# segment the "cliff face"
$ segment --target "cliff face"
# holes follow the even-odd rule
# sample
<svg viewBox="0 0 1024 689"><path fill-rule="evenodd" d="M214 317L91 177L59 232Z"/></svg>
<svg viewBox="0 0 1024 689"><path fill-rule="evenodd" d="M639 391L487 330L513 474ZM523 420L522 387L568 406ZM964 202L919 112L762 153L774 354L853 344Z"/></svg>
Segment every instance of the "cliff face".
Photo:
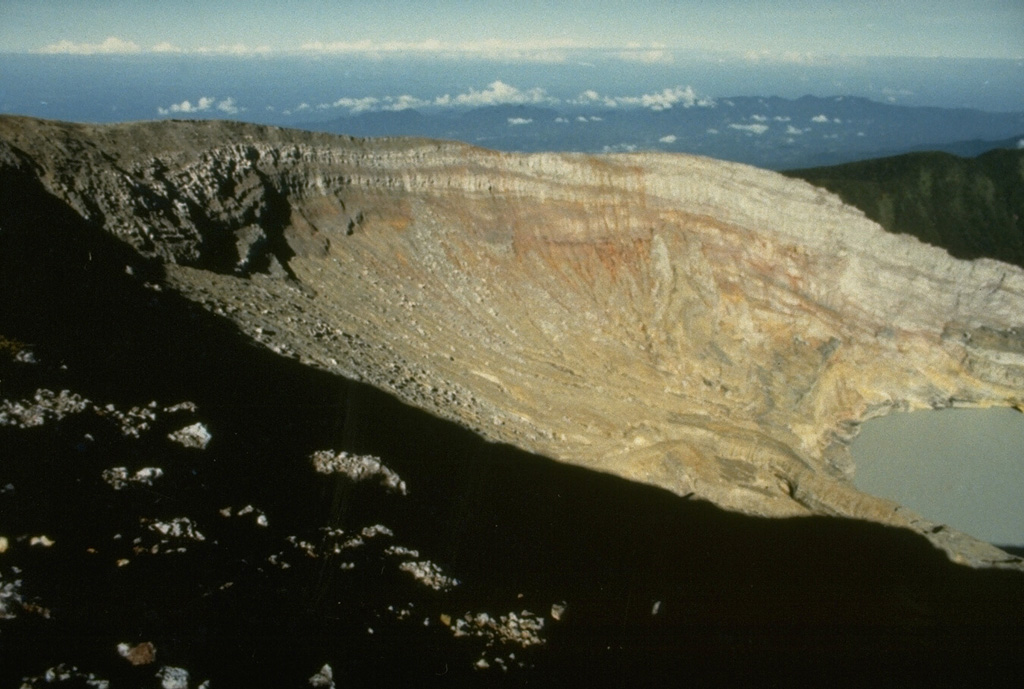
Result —
<svg viewBox="0 0 1024 689"><path fill-rule="evenodd" d="M1024 408L1024 270L997 261L956 261L944 251L884 230L825 191L774 173L702 158L646 154L610 156L500 154L453 143L412 140L366 141L221 122L170 122L91 127L0 117L0 171L9 178L35 178L77 213L165 265L165 284L227 318L277 353L374 385L418 407L462 424L483 436L570 463L659 486L745 513L766 516L843 515L914 528L964 562L983 564L1005 560L1004 554L853 488L846 445L861 421L895 408L1008 405Z"/></svg>

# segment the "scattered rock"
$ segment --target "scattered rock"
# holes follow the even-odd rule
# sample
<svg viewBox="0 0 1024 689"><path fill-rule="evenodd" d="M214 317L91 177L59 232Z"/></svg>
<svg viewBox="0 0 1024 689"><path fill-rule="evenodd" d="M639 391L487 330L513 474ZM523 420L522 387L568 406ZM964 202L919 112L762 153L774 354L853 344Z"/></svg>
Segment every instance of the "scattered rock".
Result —
<svg viewBox="0 0 1024 689"><path fill-rule="evenodd" d="M162 410L167 413L175 413L184 411L193 412L193 413L197 411L197 406L194 402L187 401L166 407Z"/></svg>
<svg viewBox="0 0 1024 689"><path fill-rule="evenodd" d="M103 480L116 490L121 490L131 484L137 484L149 486L153 486L153 481L163 476L164 473L162 469L154 467L146 467L137 471L133 475L129 476L126 467L113 467L103 471L102 476Z"/></svg>
<svg viewBox="0 0 1024 689"><path fill-rule="evenodd" d="M373 538L380 535L384 535L392 537L394 536L393 531L387 527L381 524L376 524L376 525L365 527L361 530L361 535L366 538Z"/></svg>
<svg viewBox="0 0 1024 689"><path fill-rule="evenodd" d="M496 619L485 612L475 614L467 613L462 618L458 619L452 627L454 636L477 636L487 639L490 645L495 642L510 643L524 648L546 643L540 634L544 626L544 619L528 611L523 610L518 614L511 612Z"/></svg>
<svg viewBox="0 0 1024 689"><path fill-rule="evenodd" d="M333 679L333 668L328 664L324 664L318 672L309 678L309 683L312 687L321 688L334 689L336 685Z"/></svg>
<svg viewBox="0 0 1024 689"><path fill-rule="evenodd" d="M147 522L147 528L173 538L186 538L190 540L200 541L204 541L205 537L196 529L190 519L186 517L180 517L167 521L151 521Z"/></svg>
<svg viewBox="0 0 1024 689"><path fill-rule="evenodd" d="M567 605L565 601L560 602L552 604L550 614L551 618L556 621L560 621L565 613L567 608Z"/></svg>
<svg viewBox="0 0 1024 689"><path fill-rule="evenodd" d="M58 393L45 389L38 389L31 401L12 402L7 400L0 401L0 426L16 426L20 428L39 427L50 421L58 421L69 415L78 414L93 407L91 401L67 390L62 390Z"/></svg>
<svg viewBox="0 0 1024 689"><path fill-rule="evenodd" d="M14 401L4 400L0 402L0 426L16 426L20 428L38 427L53 421L59 421L69 416L90 412L114 422L123 436L138 438L151 427L152 422L156 420L157 403L154 401L145 406L132 407L126 411L122 411L112 404L100 406L90 400L68 390L57 392L42 388L37 390L32 400Z"/></svg>
<svg viewBox="0 0 1024 689"><path fill-rule="evenodd" d="M18 614L14 611L22 608L24 601L21 593L22 579L4 582L0 578L0 620L14 618Z"/></svg>
<svg viewBox="0 0 1024 689"><path fill-rule="evenodd" d="M315 546L310 542L298 539L295 535L288 536L286 540L296 548L304 553L308 557L313 558L317 558L317 552Z"/></svg>
<svg viewBox="0 0 1024 689"><path fill-rule="evenodd" d="M183 668L168 666L164 666L157 672L157 676L161 681L161 685L162 689L188 689L189 677L189 672Z"/></svg>
<svg viewBox="0 0 1024 689"><path fill-rule="evenodd" d="M156 656L156 647L150 642L143 642L131 647L128 643L118 643L117 650L119 654L133 665L136 666L146 665L155 662Z"/></svg>
<svg viewBox="0 0 1024 689"><path fill-rule="evenodd" d="M387 555L406 557L418 558L420 554L418 550L412 549L398 545L391 545L383 552Z"/></svg>
<svg viewBox="0 0 1024 689"><path fill-rule="evenodd" d="M62 663L46 670L42 675L23 678L21 689L32 689L39 687L69 682L77 686L85 685L91 689L110 689L110 682L91 673L82 672L75 666L70 666Z"/></svg>
<svg viewBox="0 0 1024 689"><path fill-rule="evenodd" d="M380 458L370 455L353 455L343 451L336 454L329 450L322 450L311 455L311 459L317 472L327 474L340 473L357 482L379 478L380 484L390 492L396 492L406 495L407 491L406 483L401 479L399 475L383 464Z"/></svg>
<svg viewBox="0 0 1024 689"><path fill-rule="evenodd" d="M165 537L149 547L144 546L142 537L135 539L134 553L139 554L147 552L151 554L166 553L183 553L187 551L183 541L204 542L206 538L187 517L180 517L165 521L151 520L144 518L140 520L146 527L148 532L160 534Z"/></svg>
<svg viewBox="0 0 1024 689"><path fill-rule="evenodd" d="M168 437L171 441L176 442L188 448L201 449L205 449L212 438L212 436L204 424L197 422L169 434Z"/></svg>
<svg viewBox="0 0 1024 689"><path fill-rule="evenodd" d="M444 575L440 567L428 560L420 560L418 561L407 561L400 564L398 569L409 573L419 582L437 591L449 591L460 583L458 579Z"/></svg>
<svg viewBox="0 0 1024 689"><path fill-rule="evenodd" d="M245 507L241 508L234 512L234 517L239 517L251 514L256 514L255 523L262 527L269 527L269 521L264 512L250 505L246 505ZM222 516L228 518L232 517L232 507L226 507L217 511Z"/></svg>

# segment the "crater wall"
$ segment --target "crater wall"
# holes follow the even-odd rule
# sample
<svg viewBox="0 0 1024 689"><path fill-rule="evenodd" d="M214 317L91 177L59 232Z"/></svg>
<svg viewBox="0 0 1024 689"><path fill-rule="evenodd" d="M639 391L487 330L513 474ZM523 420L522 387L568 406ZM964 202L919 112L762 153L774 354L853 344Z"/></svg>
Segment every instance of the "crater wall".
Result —
<svg viewBox="0 0 1024 689"><path fill-rule="evenodd" d="M160 261L165 284L234 322L256 340L285 356L377 386L411 404L464 425L483 436L569 463L660 486L744 513L776 517L818 514L851 516L916 529L963 563L1004 563L1003 553L853 488L847 444L863 420L896 409L955 406L1024 406L1024 270L988 259L965 262L907 236L889 234L838 198L804 182L738 164L682 155L503 154L454 143L407 139L360 140L223 122L163 122L94 127L0 117L0 175L35 177L74 211L133 246L141 261Z"/></svg>

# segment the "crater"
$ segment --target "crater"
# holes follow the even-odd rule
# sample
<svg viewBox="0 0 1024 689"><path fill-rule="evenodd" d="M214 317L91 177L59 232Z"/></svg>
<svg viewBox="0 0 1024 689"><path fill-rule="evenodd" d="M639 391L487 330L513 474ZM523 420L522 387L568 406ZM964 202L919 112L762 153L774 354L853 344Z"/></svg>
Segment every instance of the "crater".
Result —
<svg viewBox="0 0 1024 689"><path fill-rule="evenodd" d="M144 262L161 266L158 289L177 294L229 321L259 346L314 368L369 385L492 441L569 464L662 488L739 513L761 517L847 517L922 531L905 510L853 488L827 453L850 438L850 423L898 403L907 406L1019 406L1024 398L1024 354L1018 345L1024 302L1024 269L991 260L963 261L908 236L891 234L830 193L768 171L687 155L504 154L460 144L407 139L366 140L218 122L139 123L99 127L0 117L0 181L12 202L4 207L12 242L29 241L53 216L117 238L127 256L111 269L123 276ZM940 533L928 538L960 563L1003 567L1006 555L982 541L952 543Z"/></svg>

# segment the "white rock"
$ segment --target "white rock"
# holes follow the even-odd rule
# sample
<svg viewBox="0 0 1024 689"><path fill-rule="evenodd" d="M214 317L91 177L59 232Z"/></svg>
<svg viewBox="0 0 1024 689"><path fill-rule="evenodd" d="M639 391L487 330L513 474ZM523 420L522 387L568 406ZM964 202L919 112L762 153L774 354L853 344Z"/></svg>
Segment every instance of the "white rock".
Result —
<svg viewBox="0 0 1024 689"><path fill-rule="evenodd" d="M325 688L332 689L336 686L333 680L333 668L328 664L324 664L318 672L309 678L309 683L312 687L319 688Z"/></svg>
<svg viewBox="0 0 1024 689"><path fill-rule="evenodd" d="M314 452L311 459L317 472L326 474L339 473L346 475L355 482L379 478L381 484L390 492L396 492L406 495L407 489L406 484L398 474L383 464L379 457L371 455L353 455L343 451L336 454L329 450Z"/></svg>
<svg viewBox="0 0 1024 689"><path fill-rule="evenodd" d="M157 676L161 681L161 685L162 689L188 689L189 678L189 674L187 670L182 668L169 666L164 666L157 672Z"/></svg>
<svg viewBox="0 0 1024 689"><path fill-rule="evenodd" d="M167 435L169 439L182 445L189 448L201 449L205 449L212 438L212 436L207 428L204 424L198 422Z"/></svg>

